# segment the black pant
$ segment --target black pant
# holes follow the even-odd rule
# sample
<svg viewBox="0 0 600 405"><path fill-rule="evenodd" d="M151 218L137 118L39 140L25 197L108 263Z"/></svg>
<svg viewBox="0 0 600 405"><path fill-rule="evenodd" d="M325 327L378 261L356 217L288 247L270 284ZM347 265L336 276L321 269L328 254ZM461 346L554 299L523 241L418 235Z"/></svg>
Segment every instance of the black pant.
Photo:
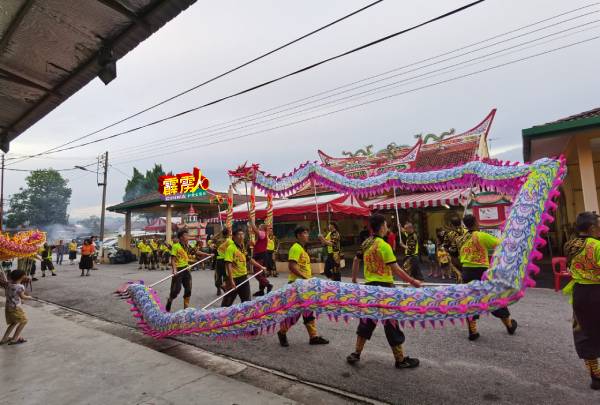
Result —
<svg viewBox="0 0 600 405"><path fill-rule="evenodd" d="M405 256L402 267L410 276L418 280L423 281L424 279L420 268L419 259L415 254L411 256Z"/></svg>
<svg viewBox="0 0 600 405"><path fill-rule="evenodd" d="M149 253L145 252L141 252L140 254L139 263L140 266L145 265L147 268L149 264Z"/></svg>
<svg viewBox="0 0 600 405"><path fill-rule="evenodd" d="M42 260L41 264L41 268L42 272L43 272L47 271L45 270L54 271L54 267L51 259L46 258Z"/></svg>
<svg viewBox="0 0 600 405"><path fill-rule="evenodd" d="M577 284L574 288L573 295L573 310L574 314L573 331L574 341L577 354L582 359L590 360L600 358L600 284L590 285Z"/></svg>
<svg viewBox="0 0 600 405"><path fill-rule="evenodd" d="M251 291L249 283L246 283L240 286L240 284L247 280L247 275L239 277L233 279L236 285L236 289L225 296L222 301L221 307L227 307L232 306L234 302L236 297L239 295L241 302L250 301L251 297Z"/></svg>
<svg viewBox="0 0 600 405"><path fill-rule="evenodd" d="M392 324L391 322L384 322L384 330L388 343L392 347L403 344L405 340L405 336L397 323ZM369 340L377 325L377 321L366 318L360 319L356 334L368 340ZM394 283L374 282L367 282L366 285L378 286L394 288Z"/></svg>
<svg viewBox="0 0 600 405"><path fill-rule="evenodd" d="M483 267L463 267L462 270L463 283L467 283L471 281L480 281L483 275L487 268ZM491 312L493 316L501 319L510 318L510 313L507 307L503 307ZM472 319L479 319L479 315L474 315Z"/></svg>
<svg viewBox="0 0 600 405"><path fill-rule="evenodd" d="M227 276L226 277L226 272L225 263L223 259L217 259L216 264L216 268L214 278L215 276L215 284L216 288L220 289L222 286Z"/></svg>
<svg viewBox="0 0 600 405"><path fill-rule="evenodd" d="M334 281L341 281L341 274L340 270L339 265L336 261L333 253L328 253L325 263L325 267L324 272L327 277Z"/></svg>
<svg viewBox="0 0 600 405"><path fill-rule="evenodd" d="M192 276L190 271L184 271L172 277L171 286L169 299L172 301L178 296L183 285L184 293L183 297L187 298L191 297L192 289ZM179 271L187 267L187 266L176 269Z"/></svg>

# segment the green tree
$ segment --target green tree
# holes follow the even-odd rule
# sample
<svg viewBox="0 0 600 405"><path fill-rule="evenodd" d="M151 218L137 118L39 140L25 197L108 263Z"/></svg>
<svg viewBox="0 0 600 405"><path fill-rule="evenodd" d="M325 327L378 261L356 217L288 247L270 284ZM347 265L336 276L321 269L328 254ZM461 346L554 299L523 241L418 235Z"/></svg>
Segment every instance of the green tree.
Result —
<svg viewBox="0 0 600 405"><path fill-rule="evenodd" d="M68 220L67 209L69 204L72 191L67 185L68 180L64 179L57 170L49 169L32 171L26 179L27 188L20 188L18 192L12 195L10 199L10 207L7 216L7 225L10 227L17 227L21 225L42 226L54 224L67 224Z"/></svg>
<svg viewBox="0 0 600 405"><path fill-rule="evenodd" d="M133 174L130 180L128 180L125 190L124 201L132 200L141 196L158 190L158 179L161 175L165 175L165 171L163 170L162 165L157 164L150 170L146 171L144 176L137 168L133 168Z"/></svg>

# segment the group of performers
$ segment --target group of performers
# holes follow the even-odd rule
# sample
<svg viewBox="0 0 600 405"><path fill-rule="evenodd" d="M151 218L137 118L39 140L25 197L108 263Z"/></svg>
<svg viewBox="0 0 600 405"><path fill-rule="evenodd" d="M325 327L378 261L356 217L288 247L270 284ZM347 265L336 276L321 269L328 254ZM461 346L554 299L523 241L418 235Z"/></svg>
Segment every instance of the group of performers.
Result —
<svg viewBox="0 0 600 405"><path fill-rule="evenodd" d="M590 372L592 389L600 389L600 314L597 309L600 304L600 215L587 212L578 215L576 227L579 236L566 244L572 280L564 290L572 295L574 315L573 331L576 350ZM389 230L384 216L375 213L369 218L370 236L364 240L354 258L352 268L352 282L357 284L361 261L363 266L365 284L395 289L394 276L414 287L422 287L422 273L414 270L418 267L418 239L411 224L404 224L401 245L406 254L404 261L399 261L386 237ZM237 229L232 233L226 228L213 240L216 247L216 260L215 283L219 293L227 292L222 301L222 307L232 306L237 296L243 302L251 300L251 291L248 276L248 263L252 264L255 273L264 274L268 269L269 239L272 232L263 225L257 226L251 223L248 230L256 236L256 242L252 247L260 246L250 258L243 228ZM442 242L439 251L440 264L450 266L461 275L461 282L466 283L481 279L490 266L489 253L499 245L499 239L481 230L474 215L466 215L462 218L451 219L452 229L437 235ZM180 231L170 253L173 278L166 309L170 312L173 300L184 288L184 308L188 307L191 294L191 273L183 271L193 260L187 242L187 231ZM295 241L288 253L288 282L313 277L308 250L309 230L301 226L295 230ZM319 240L327 248L326 277L336 281L341 281L340 261L341 255L340 233L337 224L331 223L325 236L319 236ZM405 355L403 347L405 336L397 322L385 322L383 327L394 358L395 367L401 369L419 367L419 360ZM368 319L361 319L356 332L357 336L354 350L346 359L350 365L360 361L364 347L376 328L378 322ZM311 345L329 344L328 340L319 335L313 313L307 312L302 315ZM491 315L499 318L509 335L514 335L518 326L507 307L494 310ZM480 336L477 323L478 315L467 320L468 339L475 342ZM288 323L281 326L277 334L281 346L288 347L287 332L292 325ZM260 295L270 291L272 287L265 274L265 281L258 277ZM203 252L195 252L195 258L210 256Z"/></svg>
<svg viewBox="0 0 600 405"><path fill-rule="evenodd" d="M152 238L147 240L141 239L136 243L139 253L139 269L154 270L168 270L169 268L171 255L172 245L165 241Z"/></svg>

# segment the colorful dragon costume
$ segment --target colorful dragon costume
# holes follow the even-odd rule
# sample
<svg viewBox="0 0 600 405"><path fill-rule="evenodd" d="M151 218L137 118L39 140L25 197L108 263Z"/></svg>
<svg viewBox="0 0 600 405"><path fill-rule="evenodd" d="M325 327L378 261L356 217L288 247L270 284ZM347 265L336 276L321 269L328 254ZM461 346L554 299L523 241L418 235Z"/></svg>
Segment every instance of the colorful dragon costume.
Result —
<svg viewBox="0 0 600 405"><path fill-rule="evenodd" d="M19 232L11 236L0 232L0 260L4 261L16 258L20 258L32 256L36 254L41 246L46 242L46 233L36 230L32 231Z"/></svg>
<svg viewBox="0 0 600 405"><path fill-rule="evenodd" d="M260 171L257 166L242 167L229 174L250 179L253 185L264 192L275 196L288 194L308 183L314 181L334 191L362 196L379 194L394 187L404 190L440 190L470 187L477 185L514 196L514 203L502 233L500 246L496 249L491 266L483 280L466 284L418 288L411 287L394 289L322 280L317 278L297 281L257 299L230 307L202 310L190 308L173 313L164 313L155 291L140 283L132 284L127 288L133 313L144 332L157 338L170 336L195 334L217 339L251 336L276 330L279 324L294 321L306 311L313 311L318 315L325 315L332 319L364 318L437 327L448 321L452 323L514 303L524 296L525 289L536 284L528 275L539 272L539 267L533 263L543 257L538 249L547 243L541 236L549 230L547 224L554 220L551 213L556 207L555 199L559 196L558 188L567 172L564 158L555 159L543 158L531 164L506 164L496 161L474 161L460 166L425 172L406 172L390 171L377 176L361 179L348 178L317 163L307 163L287 175L276 177Z"/></svg>

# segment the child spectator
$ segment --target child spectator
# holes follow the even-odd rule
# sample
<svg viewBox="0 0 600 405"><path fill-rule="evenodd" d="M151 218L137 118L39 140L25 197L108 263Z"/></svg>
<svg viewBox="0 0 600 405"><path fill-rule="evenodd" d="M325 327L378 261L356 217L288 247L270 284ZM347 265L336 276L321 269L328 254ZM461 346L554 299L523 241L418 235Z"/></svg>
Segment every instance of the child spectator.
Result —
<svg viewBox="0 0 600 405"><path fill-rule="evenodd" d="M442 279L451 278L450 260L450 256L443 245L440 245L439 249L438 247L437 257L441 272Z"/></svg>
<svg viewBox="0 0 600 405"><path fill-rule="evenodd" d="M7 343L11 345L28 342L20 335L27 323L27 318L22 306L22 300L27 299L31 299L31 297L25 294L25 288L23 283L26 279L26 273L22 270L13 270L9 276L9 282L6 289L6 299L5 310L6 322L8 326L6 331L0 342L1 345ZM12 338L9 338L10 334L16 328Z"/></svg>
<svg viewBox="0 0 600 405"><path fill-rule="evenodd" d="M429 276L434 278L439 277L439 268L437 263L436 250L436 246L434 242L430 240L428 240L425 246L427 251L428 259L430 263L430 271Z"/></svg>

